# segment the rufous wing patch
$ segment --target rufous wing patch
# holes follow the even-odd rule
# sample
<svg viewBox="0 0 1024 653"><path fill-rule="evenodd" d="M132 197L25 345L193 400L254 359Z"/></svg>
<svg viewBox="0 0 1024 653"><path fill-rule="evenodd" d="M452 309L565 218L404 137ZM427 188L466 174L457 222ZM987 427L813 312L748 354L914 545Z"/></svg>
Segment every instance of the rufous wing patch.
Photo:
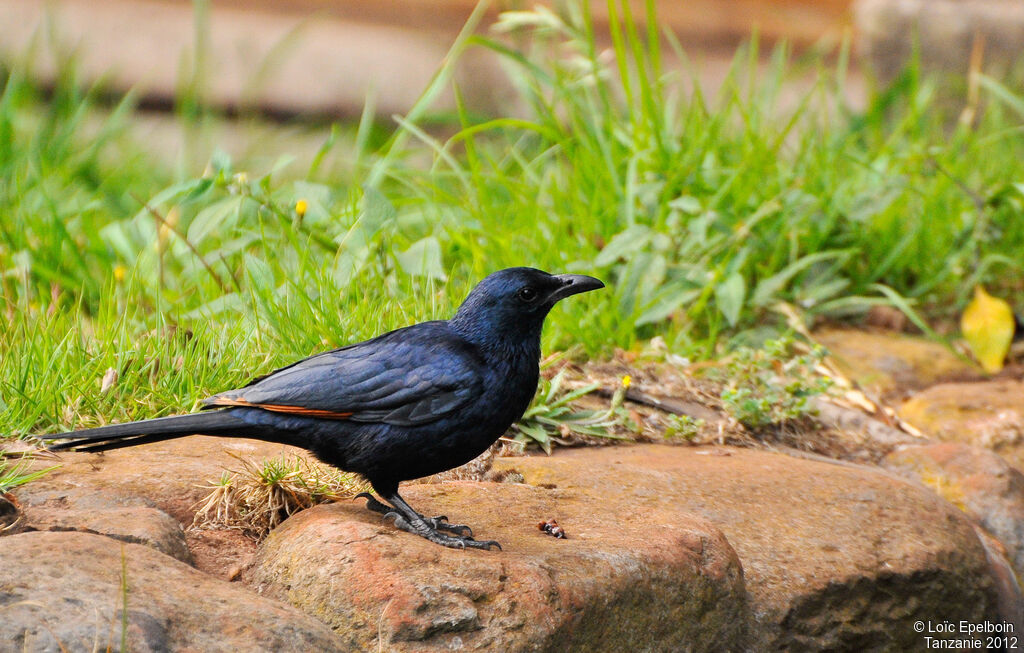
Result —
<svg viewBox="0 0 1024 653"><path fill-rule="evenodd" d="M259 408L264 410L302 416L314 417L324 419L332 419L341 420L350 418L353 413L308 408L299 406L268 404L251 403L242 398L212 397L208 405L217 406L235 406Z"/></svg>

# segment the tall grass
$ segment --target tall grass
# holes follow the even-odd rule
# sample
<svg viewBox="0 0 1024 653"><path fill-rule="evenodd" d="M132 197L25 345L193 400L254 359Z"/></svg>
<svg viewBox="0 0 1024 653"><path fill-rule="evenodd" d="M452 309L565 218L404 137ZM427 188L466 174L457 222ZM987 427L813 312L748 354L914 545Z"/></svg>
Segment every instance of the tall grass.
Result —
<svg viewBox="0 0 1024 653"><path fill-rule="evenodd" d="M727 341L779 323L771 307L782 301L796 306L809 319L850 316L875 303L893 303L926 319L953 311L979 279L1020 299L1019 267L1024 247L1024 99L991 79L983 87L986 103L977 125L958 125L914 67L859 113L842 101L845 51L837 64L796 60L782 46L761 66L756 44L743 48L717 98L706 98L672 35L660 31L650 2L643 23L613 0L607 50L582 4L557 13L540 10L504 14L487 37L464 31L452 53L483 48L501 57L519 100L509 115L481 119L461 104L447 139L425 128L431 98L451 83L450 67L442 70L419 104L380 147L369 114L356 128L351 177L328 177L318 167L253 170L218 154L205 169L176 176L125 135L134 110L129 96L111 114L95 110L94 93L80 91L71 66L48 99L16 70L7 71L0 105L0 434L17 434L190 410L198 399L301 356L413 322L448 316L476 280L499 267L521 265L598 274L610 287L555 308L544 338L548 349L580 343L594 356L657 334L685 356L710 356ZM817 80L796 103L788 102L793 75Z"/></svg>

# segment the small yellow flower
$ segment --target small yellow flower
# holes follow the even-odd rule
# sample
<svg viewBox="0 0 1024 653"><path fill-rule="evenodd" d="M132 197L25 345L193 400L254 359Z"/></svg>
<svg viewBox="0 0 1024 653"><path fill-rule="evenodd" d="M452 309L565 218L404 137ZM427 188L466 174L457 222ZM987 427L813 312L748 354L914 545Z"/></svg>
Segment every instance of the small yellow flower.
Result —
<svg viewBox="0 0 1024 653"><path fill-rule="evenodd" d="M118 264L114 267L113 272L114 277L117 282L122 282L126 275L126 266Z"/></svg>
<svg viewBox="0 0 1024 653"><path fill-rule="evenodd" d="M628 389L630 386L632 381L631 376L627 374L622 377L621 384L624 389Z"/></svg>
<svg viewBox="0 0 1024 653"><path fill-rule="evenodd" d="M308 209L308 204L307 200L303 199L299 199L295 205L295 211L297 215L301 218L305 215Z"/></svg>

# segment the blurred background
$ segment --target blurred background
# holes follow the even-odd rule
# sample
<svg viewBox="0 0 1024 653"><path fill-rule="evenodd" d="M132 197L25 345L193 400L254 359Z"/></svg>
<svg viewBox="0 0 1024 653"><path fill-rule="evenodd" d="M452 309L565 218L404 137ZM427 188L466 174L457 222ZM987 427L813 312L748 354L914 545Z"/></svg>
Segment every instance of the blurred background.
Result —
<svg viewBox="0 0 1024 653"><path fill-rule="evenodd" d="M243 383L256 371L420 320L447 317L475 280L498 268L518 265L595 274L608 282L608 292L554 312L545 330L545 350L604 358L618 351L700 362L789 335L840 324L922 334L956 348L964 314L987 374L1019 374L1024 355L1013 312L1024 305L1024 100L1021 90L1024 0L567 0L545 4L463 0L0 0L0 373L0 432L22 434L192 410L196 398ZM1018 417L997 427L1016 447L1024 427Z"/></svg>
<svg viewBox="0 0 1024 653"><path fill-rule="evenodd" d="M252 111L272 117L311 115L329 118L358 117L369 94L379 116L406 112L431 78L477 3L472 0L96 0L0 0L0 58L10 61L33 49L32 70L39 80L52 83L59 69L58 58L74 54L86 83L102 80L113 94L135 88L149 106L173 106L186 87L200 94L207 105L230 111ZM976 64L993 70L1010 66L1024 45L1024 2L1013 0L660 0L655 3L664 29L672 31L691 58L705 90L713 91L726 72L738 45L756 35L766 55L773 45L786 41L798 55L815 50L836 54L846 39L854 44L852 73L847 79L849 100L863 102L863 70L885 81L901 69L917 47L925 68L967 73L973 50ZM496 73L497 57L483 52L460 62L459 76L469 107L487 112L508 101L507 76ZM493 1L480 25L490 26L501 10L532 9L539 3ZM599 40L608 22L608 3L590 3ZM635 0L634 14L642 18L644 2Z"/></svg>

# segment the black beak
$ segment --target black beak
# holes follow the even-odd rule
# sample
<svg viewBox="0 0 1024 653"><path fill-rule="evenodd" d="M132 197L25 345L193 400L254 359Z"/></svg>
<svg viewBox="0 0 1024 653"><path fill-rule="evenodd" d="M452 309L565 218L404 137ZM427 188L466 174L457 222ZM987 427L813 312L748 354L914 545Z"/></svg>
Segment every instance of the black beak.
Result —
<svg viewBox="0 0 1024 653"><path fill-rule="evenodd" d="M601 281L595 278L589 276L572 274L555 275L555 277L562 285L554 290L549 296L548 302L552 304L569 296L598 289L604 288L605 284Z"/></svg>

